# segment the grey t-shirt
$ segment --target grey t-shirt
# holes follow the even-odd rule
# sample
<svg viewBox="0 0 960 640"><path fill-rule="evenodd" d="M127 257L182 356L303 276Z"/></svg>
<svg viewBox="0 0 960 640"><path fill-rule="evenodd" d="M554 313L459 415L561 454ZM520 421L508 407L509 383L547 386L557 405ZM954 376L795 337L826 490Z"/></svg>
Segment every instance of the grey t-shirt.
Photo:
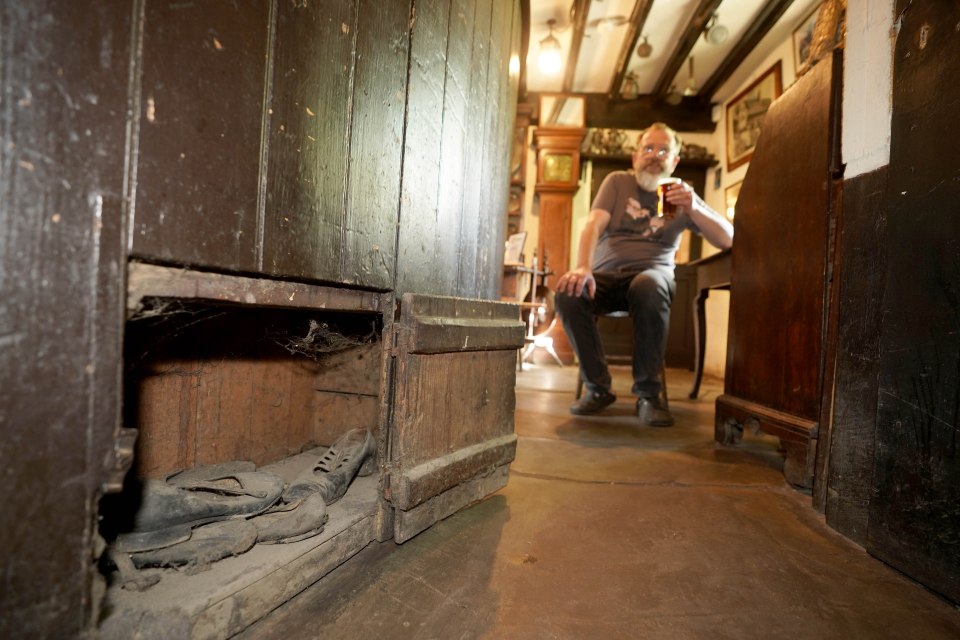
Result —
<svg viewBox="0 0 960 640"><path fill-rule="evenodd" d="M682 231L688 229L700 232L685 211L670 220L656 219L657 193L643 190L638 184L632 171L616 171L605 177L591 208L604 210L612 214L609 223L599 238L592 267L592 271L641 270L656 267L667 267L671 269L675 266L674 257L680 244ZM650 213L634 218L625 210L629 197L636 199Z"/></svg>

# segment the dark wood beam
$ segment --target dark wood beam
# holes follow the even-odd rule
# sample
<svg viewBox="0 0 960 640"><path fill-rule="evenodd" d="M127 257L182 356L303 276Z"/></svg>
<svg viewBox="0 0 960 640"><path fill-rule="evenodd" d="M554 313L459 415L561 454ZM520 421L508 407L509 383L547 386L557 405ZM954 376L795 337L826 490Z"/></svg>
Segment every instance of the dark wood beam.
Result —
<svg viewBox="0 0 960 640"><path fill-rule="evenodd" d="M700 102L696 97L684 97L679 105L672 106L652 95L642 95L634 100L623 100L618 97L611 98L604 93L566 93L568 97L579 96L585 98L585 112L586 128L613 128L639 130L654 122L664 122L678 131L697 132L714 132L716 125L711 119L711 106ZM539 114L538 126L547 126L550 121L545 114ZM528 99L531 104L539 104L539 93L530 93Z"/></svg>
<svg viewBox="0 0 960 640"><path fill-rule="evenodd" d="M659 98L664 97L670 90L674 79L699 38L701 37L706 25L721 3L721 0L701 0L689 22L672 55L665 65L652 94Z"/></svg>
<svg viewBox="0 0 960 640"><path fill-rule="evenodd" d="M791 5L794 0L768 0L755 19L734 47L713 73L703 84L699 89L698 96L702 102L710 102L713 96L743 62Z"/></svg>
<svg viewBox="0 0 960 640"><path fill-rule="evenodd" d="M573 30L571 36L571 41L566 63L566 68L562 91L567 93L572 90L586 27L586 22L592 0L574 0L570 13Z"/></svg>
<svg viewBox="0 0 960 640"><path fill-rule="evenodd" d="M630 18L623 46L618 57L613 79L608 92L611 96L618 96L628 70L631 57L636 47L653 4L653 0L637 0Z"/></svg>

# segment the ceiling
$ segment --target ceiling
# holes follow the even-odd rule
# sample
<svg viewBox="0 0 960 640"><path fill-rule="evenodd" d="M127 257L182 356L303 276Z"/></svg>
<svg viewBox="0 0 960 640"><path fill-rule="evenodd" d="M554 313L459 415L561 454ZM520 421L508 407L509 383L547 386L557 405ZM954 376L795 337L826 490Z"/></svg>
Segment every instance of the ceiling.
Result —
<svg viewBox="0 0 960 640"><path fill-rule="evenodd" d="M528 56L521 82L521 95L548 92L597 94L587 104L588 126L621 126L616 123L590 122L591 105L606 104L615 110L625 108L622 90L629 73L635 75L639 99L632 100L640 108L660 110L650 116L660 118L672 108L709 112L711 105L727 100L775 48L789 38L793 30L821 0L521 0L529 14ZM537 66L540 41L549 35L549 19L557 21L552 34L560 41L564 67L552 76L544 75ZM703 34L715 14L717 23L727 28L729 36L721 44L709 44ZM648 58L637 56L637 45L646 41L653 47Z"/></svg>

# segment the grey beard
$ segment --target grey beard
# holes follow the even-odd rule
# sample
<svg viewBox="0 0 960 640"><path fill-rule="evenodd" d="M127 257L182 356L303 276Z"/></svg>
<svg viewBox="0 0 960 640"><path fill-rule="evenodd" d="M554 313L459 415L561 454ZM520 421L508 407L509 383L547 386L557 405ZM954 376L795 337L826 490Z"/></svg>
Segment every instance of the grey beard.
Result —
<svg viewBox="0 0 960 640"><path fill-rule="evenodd" d="M662 176L660 175L653 175L645 171L635 171L635 177L638 184L642 189L649 192L653 192L657 191L658 182Z"/></svg>

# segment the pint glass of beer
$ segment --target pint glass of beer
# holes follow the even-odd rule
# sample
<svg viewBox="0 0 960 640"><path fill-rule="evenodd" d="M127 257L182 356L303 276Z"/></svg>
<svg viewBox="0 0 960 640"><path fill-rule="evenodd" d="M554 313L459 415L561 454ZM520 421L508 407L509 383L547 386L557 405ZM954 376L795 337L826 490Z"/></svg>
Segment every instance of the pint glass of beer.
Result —
<svg viewBox="0 0 960 640"><path fill-rule="evenodd" d="M674 185L680 184L683 181L679 178L672 177L668 178L663 178L658 181L657 193L658 197L657 217L670 219L676 215L677 207L666 199L666 195L669 189Z"/></svg>

